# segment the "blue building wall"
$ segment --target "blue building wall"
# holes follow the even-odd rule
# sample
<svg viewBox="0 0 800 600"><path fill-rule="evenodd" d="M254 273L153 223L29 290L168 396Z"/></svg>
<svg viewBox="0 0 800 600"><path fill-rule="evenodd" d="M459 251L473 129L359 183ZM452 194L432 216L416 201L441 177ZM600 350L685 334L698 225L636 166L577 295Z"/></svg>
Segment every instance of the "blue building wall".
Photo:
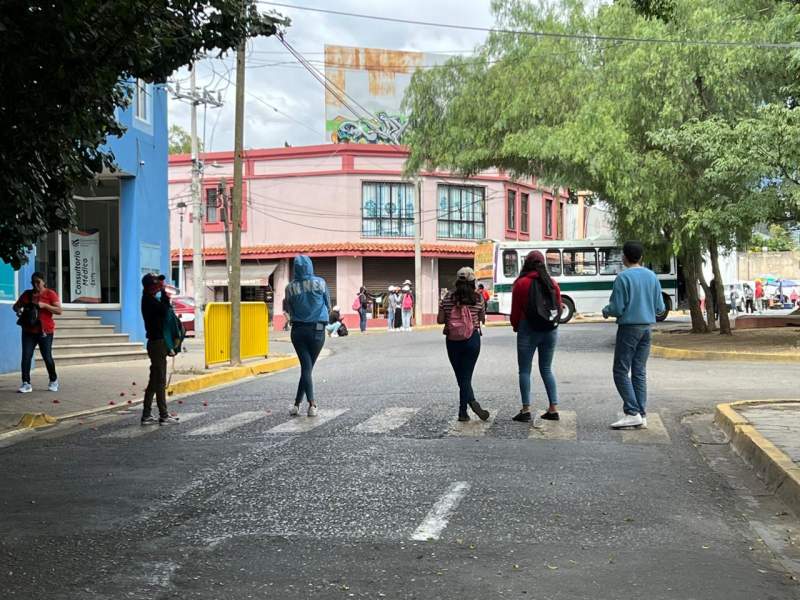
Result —
<svg viewBox="0 0 800 600"><path fill-rule="evenodd" d="M148 85L146 97L148 118L145 122L135 117L137 99L129 109L118 111L117 118L128 129L123 137L109 139L108 146L114 153L121 177L120 198L120 309L90 309L88 314L101 317L103 323L113 325L116 331L129 334L132 341L145 341L145 333L140 313L141 279L143 271L154 270L169 275L168 151L167 92L165 87ZM19 371L21 355L20 333L10 303L0 301L0 373ZM29 288L30 275L34 272L33 251L28 262L16 275L18 292Z"/></svg>

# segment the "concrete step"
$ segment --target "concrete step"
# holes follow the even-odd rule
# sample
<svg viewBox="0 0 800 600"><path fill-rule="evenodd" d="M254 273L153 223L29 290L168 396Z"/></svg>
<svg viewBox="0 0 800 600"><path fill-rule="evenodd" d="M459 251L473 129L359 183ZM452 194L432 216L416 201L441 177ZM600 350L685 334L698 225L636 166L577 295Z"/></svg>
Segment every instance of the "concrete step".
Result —
<svg viewBox="0 0 800 600"><path fill-rule="evenodd" d="M55 322L63 326L82 325L80 324L89 325L101 325L101 317L80 316L68 315L60 315L55 317Z"/></svg>
<svg viewBox="0 0 800 600"><path fill-rule="evenodd" d="M131 361L136 360L146 360L148 357L146 351L143 349L138 351L134 351L101 353L92 353L73 355L62 357L55 357L57 367L59 366L82 365L94 365L99 363ZM37 368L44 368L44 362L40 360L35 363Z"/></svg>
<svg viewBox="0 0 800 600"><path fill-rule="evenodd" d="M94 335L89 335L69 333L65 333L59 328L56 333L53 344L53 348L84 344L115 344L128 342L129 338L127 334L115 334L117 333Z"/></svg>
<svg viewBox="0 0 800 600"><path fill-rule="evenodd" d="M114 334L114 327L109 325L95 325L91 324L87 325L82 325L68 324L56 328L56 336L62 335L66 337L74 335L95 335Z"/></svg>
<svg viewBox="0 0 800 600"><path fill-rule="evenodd" d="M90 354L98 354L113 353L144 350L143 344L137 343L126 342L125 343L83 344L62 345L53 347L53 354L56 359L67 356ZM37 346L37 357L39 351Z"/></svg>

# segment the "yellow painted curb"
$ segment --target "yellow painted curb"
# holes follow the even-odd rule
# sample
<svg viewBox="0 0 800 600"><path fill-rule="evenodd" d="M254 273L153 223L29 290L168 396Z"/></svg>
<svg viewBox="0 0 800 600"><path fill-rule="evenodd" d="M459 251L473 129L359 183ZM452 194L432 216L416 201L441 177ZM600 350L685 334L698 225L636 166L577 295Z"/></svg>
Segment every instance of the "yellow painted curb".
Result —
<svg viewBox="0 0 800 600"><path fill-rule="evenodd" d="M25 413L21 418L16 427L21 428L37 428L50 426L56 424L58 420L57 418L43 413Z"/></svg>
<svg viewBox="0 0 800 600"><path fill-rule="evenodd" d="M677 360L703 360L726 361L769 362L781 362L796 363L800 362L800 354L776 353L739 352L721 351L704 351L665 347L656 345L651 345L651 356L662 358Z"/></svg>
<svg viewBox="0 0 800 600"><path fill-rule="evenodd" d="M299 359L295 356L287 356L242 366L223 369L217 372L206 374L176 382L166 389L169 396L196 392L211 387L231 382L248 377L284 370L299 365Z"/></svg>
<svg viewBox="0 0 800 600"><path fill-rule="evenodd" d="M799 400L755 400L718 404L715 410L715 421L727 435L734 450L753 468L756 473L796 514L800 515L800 469L791 458L778 448L755 428L736 408L749 406L796 402L800 405Z"/></svg>

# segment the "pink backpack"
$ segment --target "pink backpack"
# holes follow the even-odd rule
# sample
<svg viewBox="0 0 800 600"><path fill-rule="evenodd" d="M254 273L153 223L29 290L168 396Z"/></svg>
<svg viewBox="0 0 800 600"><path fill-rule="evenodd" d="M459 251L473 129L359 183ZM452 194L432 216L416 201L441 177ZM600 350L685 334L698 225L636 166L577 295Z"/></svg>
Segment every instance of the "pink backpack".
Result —
<svg viewBox="0 0 800 600"><path fill-rule="evenodd" d="M360 295L357 295L354 300L352 306L352 310L356 311L360 311L361 305Z"/></svg>
<svg viewBox="0 0 800 600"><path fill-rule="evenodd" d="M471 338L475 330L472 317L471 312L468 306L456 304L451 311L449 320L447 324L447 339L453 341L464 341Z"/></svg>
<svg viewBox="0 0 800 600"><path fill-rule="evenodd" d="M409 309L413 308L413 299L411 294L410 293L406 293L403 297L402 302L402 308L405 309Z"/></svg>

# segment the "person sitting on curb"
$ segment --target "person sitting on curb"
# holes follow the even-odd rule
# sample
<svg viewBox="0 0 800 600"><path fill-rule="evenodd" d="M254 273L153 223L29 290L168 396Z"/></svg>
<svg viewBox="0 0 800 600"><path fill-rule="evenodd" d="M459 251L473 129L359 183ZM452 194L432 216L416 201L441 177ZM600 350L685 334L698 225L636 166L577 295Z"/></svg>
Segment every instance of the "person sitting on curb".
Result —
<svg viewBox="0 0 800 600"><path fill-rule="evenodd" d="M326 327L326 331L329 337L339 337L339 331L344 325L342 320L339 306L337 305L332 308L329 314L329 323Z"/></svg>

